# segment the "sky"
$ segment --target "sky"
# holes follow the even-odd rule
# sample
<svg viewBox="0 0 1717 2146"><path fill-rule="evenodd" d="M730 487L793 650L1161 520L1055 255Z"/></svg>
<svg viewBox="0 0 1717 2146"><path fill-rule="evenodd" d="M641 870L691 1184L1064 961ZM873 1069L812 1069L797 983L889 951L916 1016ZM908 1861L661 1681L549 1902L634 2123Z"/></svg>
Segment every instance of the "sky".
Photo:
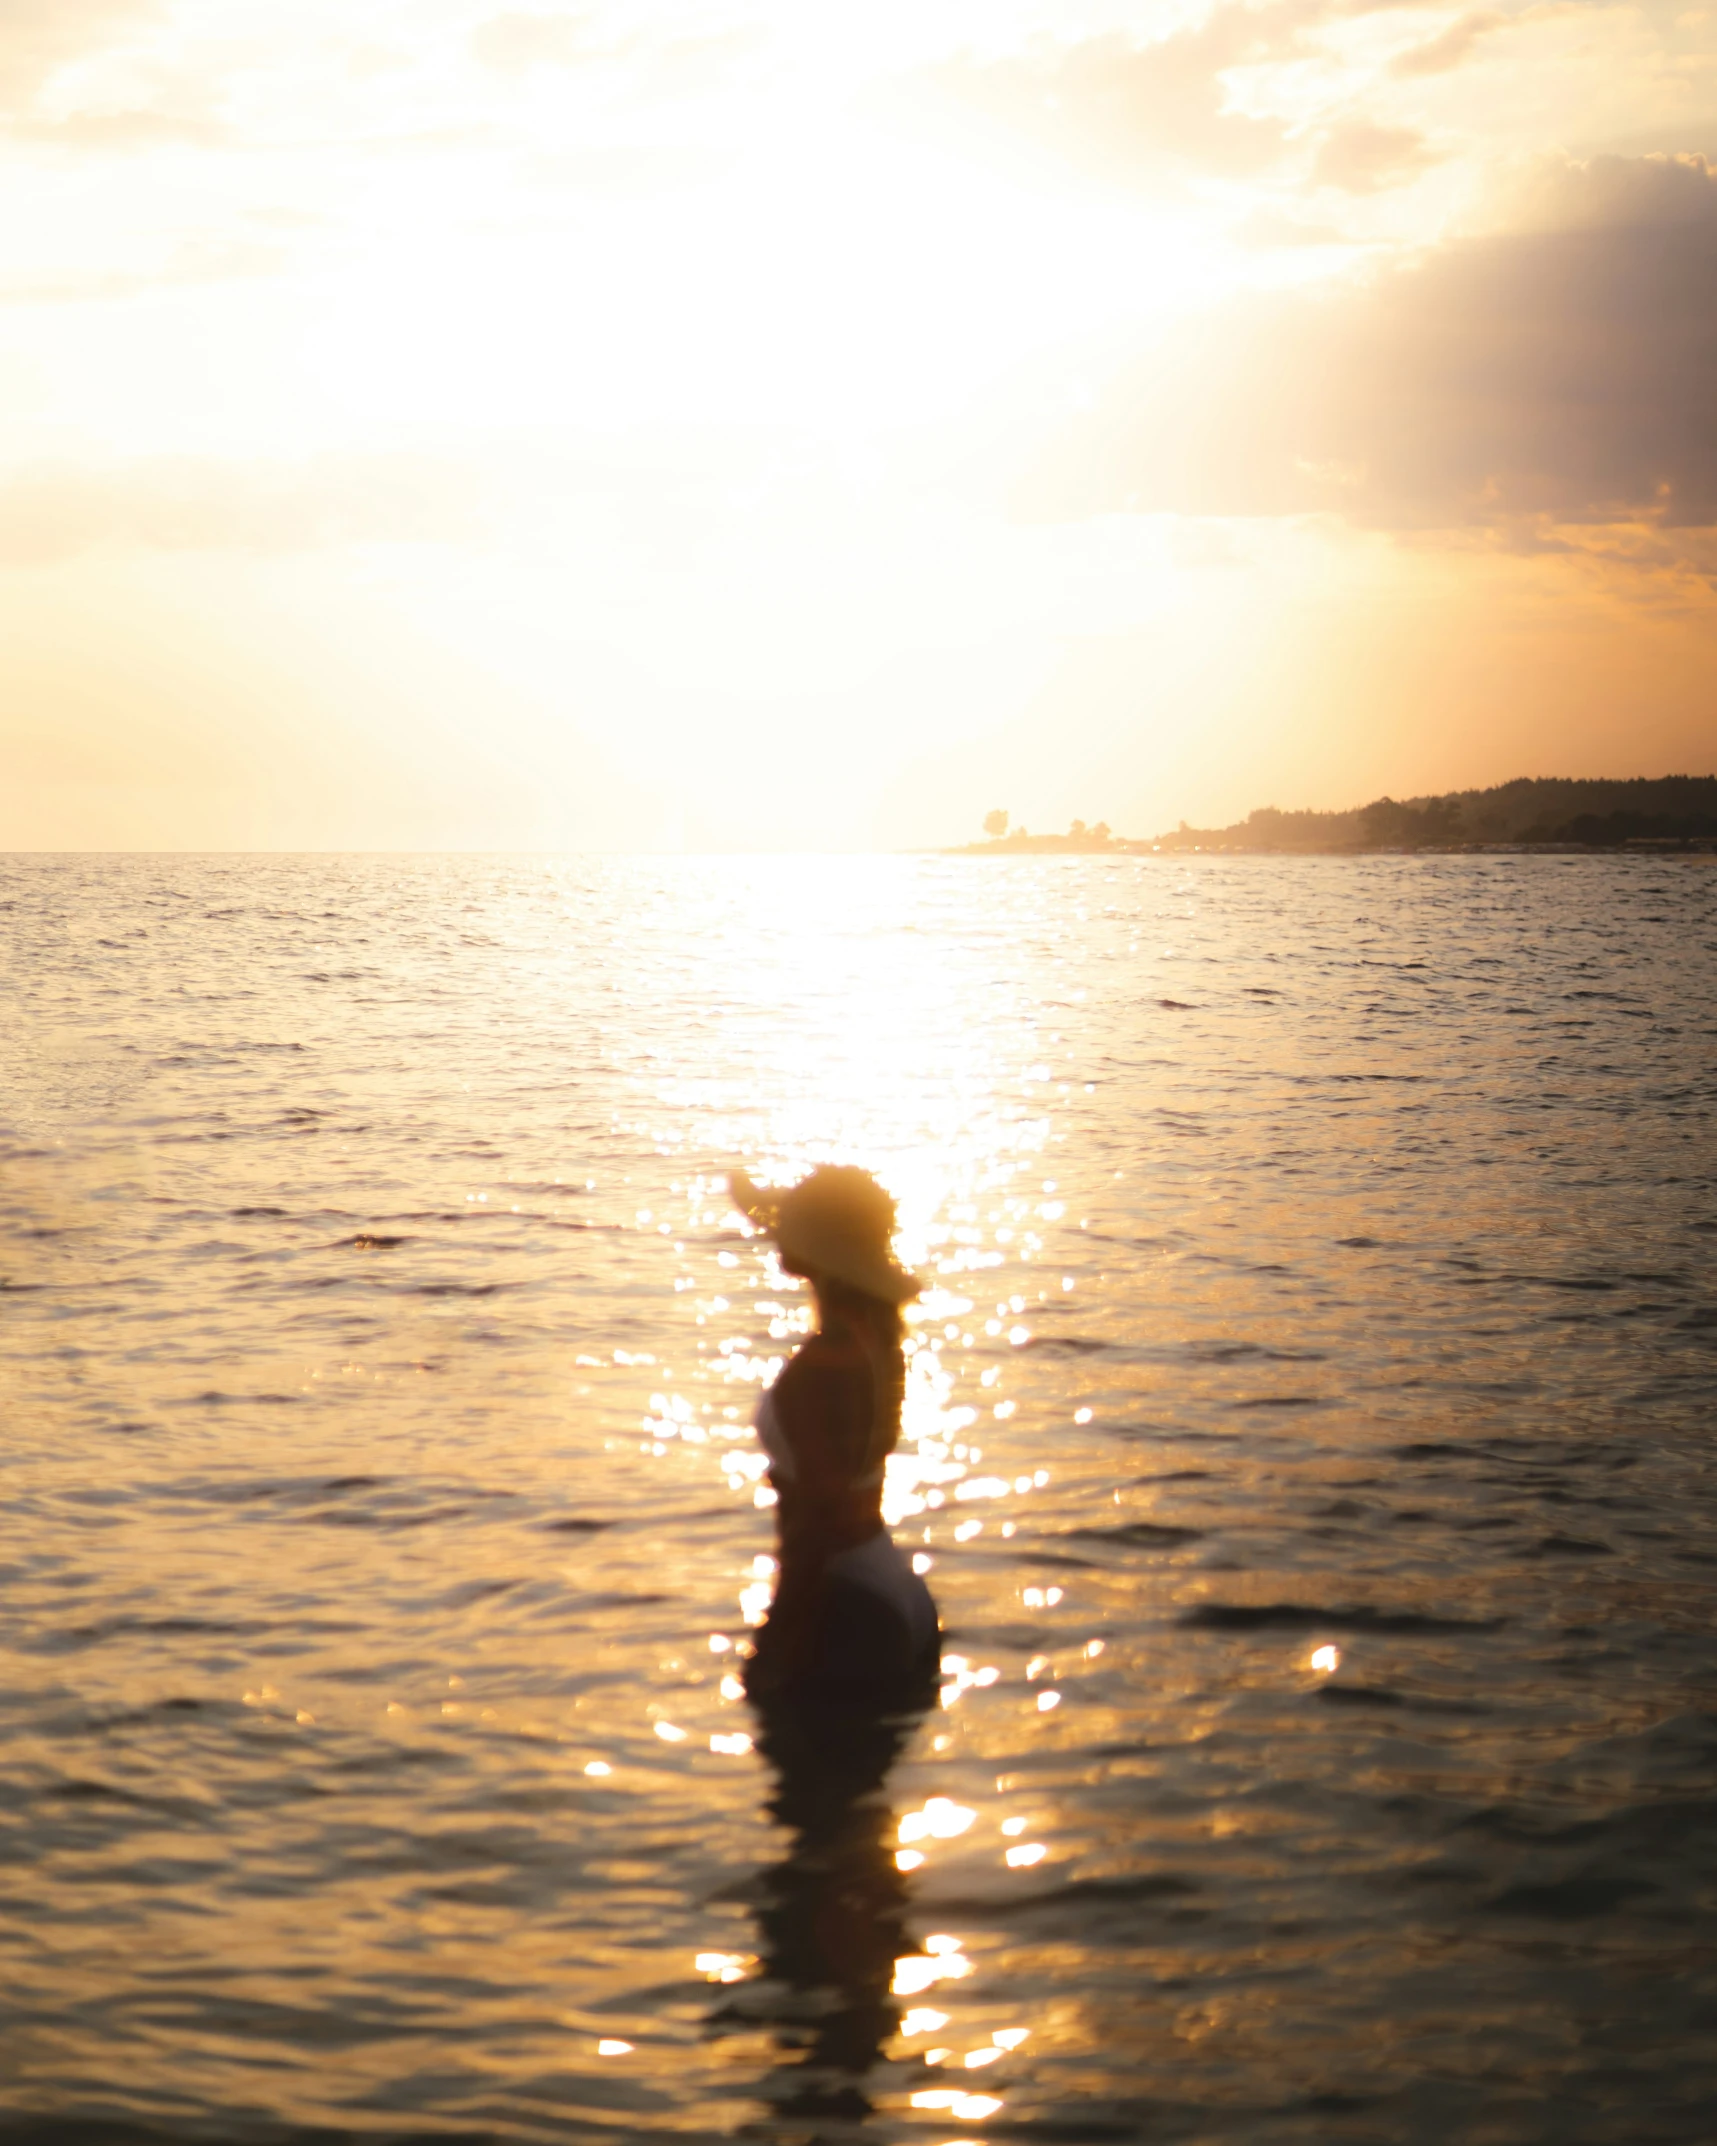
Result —
<svg viewBox="0 0 1717 2146"><path fill-rule="evenodd" d="M834 849L964 842L996 806L1037 831L1101 817L1124 834L1547 775L1717 772L1717 6L1537 0L1442 6L1347 0L1045 5L1016 0L624 0L574 7L454 0L0 0L0 747L0 849Z"/></svg>

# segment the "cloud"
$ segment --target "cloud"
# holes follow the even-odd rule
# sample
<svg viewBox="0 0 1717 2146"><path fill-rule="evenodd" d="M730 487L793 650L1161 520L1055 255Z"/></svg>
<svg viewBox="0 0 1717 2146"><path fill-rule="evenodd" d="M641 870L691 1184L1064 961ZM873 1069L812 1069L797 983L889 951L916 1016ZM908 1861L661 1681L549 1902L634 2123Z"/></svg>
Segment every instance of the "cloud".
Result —
<svg viewBox="0 0 1717 2146"><path fill-rule="evenodd" d="M116 98L105 103L87 80L79 84L88 101L66 110L56 77L113 53L129 71L136 58L137 33L153 29L163 12L163 0L0 0L0 128L11 141L76 153L129 153L160 148L219 147L230 139L230 130L211 110L206 85L194 79L166 77L158 65L146 66L142 79L153 81L153 96L139 95L141 83L134 73Z"/></svg>
<svg viewBox="0 0 1717 2146"><path fill-rule="evenodd" d="M1494 11L1475 11L1462 16L1437 36L1398 55L1391 65L1391 73L1408 79L1425 77L1453 70L1468 58L1482 39L1503 26L1508 18Z"/></svg>
<svg viewBox="0 0 1717 2146"><path fill-rule="evenodd" d="M78 111L59 118L14 119L7 130L11 135L37 144L77 151L138 151L164 147L214 148L228 141L228 129L206 114L137 106L110 110Z"/></svg>
<svg viewBox="0 0 1717 2146"><path fill-rule="evenodd" d="M475 60L501 74L522 74L545 68L587 67L595 63L623 71L634 95L674 97L718 88L762 47L765 33L755 27L682 38L660 38L644 34L615 38L597 34L588 18L582 14L545 10L505 12L482 21L470 34L470 49Z"/></svg>
<svg viewBox="0 0 1717 2146"><path fill-rule="evenodd" d="M1424 137L1415 130L1354 118L1334 126L1323 135L1313 161L1311 176L1314 184L1354 193L1372 193L1414 175L1436 159Z"/></svg>
<svg viewBox="0 0 1717 2146"><path fill-rule="evenodd" d="M1219 7L1204 23L1141 46L1117 33L1062 47L1056 53L985 63L964 59L943 65L927 78L943 94L1018 133L1036 138L1081 163L1126 175L1180 159L1233 173L1256 171L1279 156L1287 136L1285 122L1229 111L1223 72L1267 50L1268 33L1285 16L1302 21L1302 7L1251 9Z"/></svg>
<svg viewBox="0 0 1717 2146"><path fill-rule="evenodd" d="M1498 224L1536 233L1561 231L1631 231L1644 238L1653 229L1709 228L1717 199L1717 170L1700 155L1599 156L1583 163L1545 157L1519 174L1499 199Z"/></svg>
<svg viewBox="0 0 1717 2146"><path fill-rule="evenodd" d="M1261 172L1304 137L1304 118L1246 112L1232 102L1228 77L1238 70L1304 60L1314 33L1340 23L1412 5L1412 0L1265 0L1259 6L1220 0L1202 20L1146 43L1116 32L985 63L965 56L917 78L954 103L1110 176L1139 176L1178 162L1236 177ZM1320 183L1367 192L1429 161L1421 136L1358 119L1339 124L1323 137L1318 156ZM1426 70L1456 63L1458 30L1468 45L1503 18L1475 13L1432 43L1450 56L1426 63Z"/></svg>
<svg viewBox="0 0 1717 2146"><path fill-rule="evenodd" d="M112 43L117 35L157 14L157 0L5 0L0 7L0 107L27 103L56 71Z"/></svg>
<svg viewBox="0 0 1717 2146"><path fill-rule="evenodd" d="M0 567L41 567L102 550L289 552L366 542L443 540L469 533L478 505L471 475L447 463L411 455L322 456L302 462L240 464L195 458L142 460L107 466L37 465L0 473Z"/></svg>
<svg viewBox="0 0 1717 2146"><path fill-rule="evenodd" d="M471 35L471 52L482 64L503 72L521 72L540 67L571 64L586 56L591 48L587 26L583 15L546 11L511 11L492 16L475 27Z"/></svg>
<svg viewBox="0 0 1717 2146"><path fill-rule="evenodd" d="M1717 171L1698 157L1657 156L1544 167L1515 195L1508 227L1434 246L1417 260L1321 297L1273 296L1236 303L1140 358L1033 470L1019 497L1024 512L1065 516L1127 509L1239 514L1333 511L1359 523L1401 530L1522 529L1534 519L1573 525L1645 521L1666 529L1717 525Z"/></svg>

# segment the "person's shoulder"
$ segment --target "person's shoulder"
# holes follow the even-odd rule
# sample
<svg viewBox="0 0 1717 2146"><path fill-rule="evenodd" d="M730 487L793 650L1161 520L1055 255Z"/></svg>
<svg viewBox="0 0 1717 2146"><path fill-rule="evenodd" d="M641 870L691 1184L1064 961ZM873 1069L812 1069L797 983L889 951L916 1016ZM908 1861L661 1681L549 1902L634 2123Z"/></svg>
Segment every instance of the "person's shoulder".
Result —
<svg viewBox="0 0 1717 2146"><path fill-rule="evenodd" d="M866 1405L873 1377L872 1367L861 1346L852 1337L836 1333L814 1333L797 1350L784 1369L773 1391L790 1415L803 1405L816 1409Z"/></svg>

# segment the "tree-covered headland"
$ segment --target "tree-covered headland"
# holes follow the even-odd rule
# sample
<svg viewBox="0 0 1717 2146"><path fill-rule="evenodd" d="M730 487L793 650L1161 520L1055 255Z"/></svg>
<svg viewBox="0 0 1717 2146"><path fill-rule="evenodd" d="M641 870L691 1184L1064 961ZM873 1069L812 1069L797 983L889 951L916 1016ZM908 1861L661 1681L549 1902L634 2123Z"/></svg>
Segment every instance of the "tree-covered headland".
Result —
<svg viewBox="0 0 1717 2146"><path fill-rule="evenodd" d="M1032 835L1001 810L986 815L984 842L970 845L968 853L1085 853L1109 851L1196 851L1319 854L1504 846L1603 847L1717 842L1717 775L1627 779L1524 778L1487 788L1400 800L1383 797L1368 804L1336 811L1258 809L1227 827L1198 828L1187 825L1144 841L1115 837L1105 823L1074 822L1066 834Z"/></svg>

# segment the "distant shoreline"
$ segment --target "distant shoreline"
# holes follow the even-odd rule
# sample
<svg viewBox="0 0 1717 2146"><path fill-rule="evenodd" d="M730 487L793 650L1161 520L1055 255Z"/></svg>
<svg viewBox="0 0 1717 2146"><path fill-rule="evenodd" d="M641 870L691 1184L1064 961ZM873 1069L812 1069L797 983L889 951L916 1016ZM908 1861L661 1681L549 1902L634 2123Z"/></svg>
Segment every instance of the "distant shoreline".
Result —
<svg viewBox="0 0 1717 2146"><path fill-rule="evenodd" d="M1391 855L1608 855L1717 857L1717 835L1680 838L1630 838L1619 843L1541 842L1479 842L1444 844L1351 844L1322 846L1224 842L1190 843L1143 839L1114 838L1103 844L1049 836L981 842L936 849L926 854L982 857L1044 855L1114 856L1135 855L1233 855L1323 857Z"/></svg>
<svg viewBox="0 0 1717 2146"><path fill-rule="evenodd" d="M978 856L1043 855L1235 854L1293 855L1631 853L1649 855L1702 855L1717 851L1717 776L1672 775L1659 778L1524 778L1488 788L1398 801L1386 796L1367 805L1331 811L1261 808L1225 828L1196 828L1186 824L1154 838L1115 837L1104 822L1075 821L1064 834L1032 834L1000 811L988 815L986 840L942 850L940 854Z"/></svg>

